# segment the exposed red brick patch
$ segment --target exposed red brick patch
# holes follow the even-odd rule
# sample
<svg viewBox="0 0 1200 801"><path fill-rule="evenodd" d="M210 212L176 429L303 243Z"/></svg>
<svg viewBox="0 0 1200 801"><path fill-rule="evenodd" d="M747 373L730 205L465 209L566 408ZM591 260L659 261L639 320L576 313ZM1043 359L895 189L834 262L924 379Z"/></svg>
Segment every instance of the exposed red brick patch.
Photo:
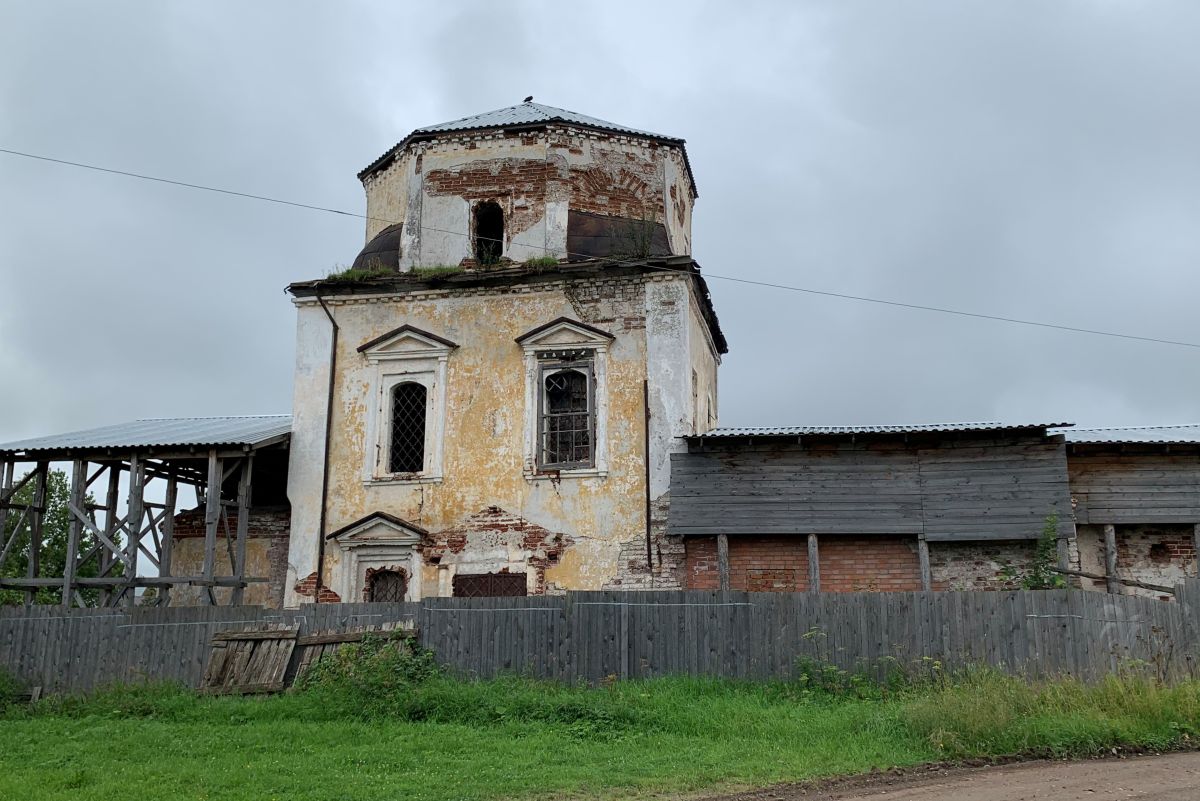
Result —
<svg viewBox="0 0 1200 801"><path fill-rule="evenodd" d="M534 573L535 581L530 594L544 594L547 590L545 576L547 568L559 561L563 552L572 540L562 533L553 532L496 506L489 506L456 526L428 535L422 547L422 553L426 563L442 565L454 563L454 557L469 551L473 541L492 546L503 544L520 549L528 570ZM510 565L497 565L491 572L512 572Z"/></svg>
<svg viewBox="0 0 1200 801"><path fill-rule="evenodd" d="M819 547L820 589L825 592L886 591L912 591L921 589L920 571L914 538L892 537L823 537ZM742 591L765 592L771 591L792 592L808 591L808 561L807 538L803 536L739 537L729 539L730 589ZM715 538L696 538L686 540L686 589L719 589L719 580Z"/></svg>
<svg viewBox="0 0 1200 801"><path fill-rule="evenodd" d="M317 582L317 574L314 572L294 586L294 590L297 594L308 597L313 597L315 593ZM317 601L321 603L338 603L342 600L337 593L327 587L322 585Z"/></svg>

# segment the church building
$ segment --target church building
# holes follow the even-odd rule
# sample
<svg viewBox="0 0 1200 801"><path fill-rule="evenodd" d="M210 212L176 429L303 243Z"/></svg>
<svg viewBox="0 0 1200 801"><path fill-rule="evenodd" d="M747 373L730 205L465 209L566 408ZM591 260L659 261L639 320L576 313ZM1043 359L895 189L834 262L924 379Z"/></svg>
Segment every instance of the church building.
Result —
<svg viewBox="0 0 1200 801"><path fill-rule="evenodd" d="M313 600L413 600L429 596L517 595L606 588L678 588L683 542L664 533L671 453L686 450L685 439L716 426L717 368L727 348L698 265L691 258L691 218L697 191L683 141L527 101L513 107L416 130L360 172L367 199L367 243L349 271L289 286L299 314L288 496L293 500L286 605Z"/></svg>
<svg viewBox="0 0 1200 801"><path fill-rule="evenodd" d="M552 594L578 590L668 590L806 592L1011 590L1067 582L1089 590L1170 598L1176 581L1196 574L1200 547L1200 425L1083 430L1064 422L964 422L906 425L718 427L718 368L727 349L700 267L692 258L692 218L697 189L683 141L536 103L520 105L415 130L359 173L366 195L366 242L349 268L287 287L298 314L292 415L150 419L0 444L0 531L16 518L2 558L26 531L28 575L0 574L0 586L33 603L45 586L59 587L63 605L155 603L295 606L305 603ZM55 463L71 463L68 556L62 577L41 575L38 558L44 495Z"/></svg>

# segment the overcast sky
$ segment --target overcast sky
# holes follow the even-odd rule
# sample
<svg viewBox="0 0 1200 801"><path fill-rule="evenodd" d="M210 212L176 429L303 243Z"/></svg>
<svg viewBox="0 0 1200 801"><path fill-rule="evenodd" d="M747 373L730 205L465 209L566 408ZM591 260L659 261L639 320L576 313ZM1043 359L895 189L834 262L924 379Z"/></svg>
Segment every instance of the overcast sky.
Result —
<svg viewBox="0 0 1200 801"><path fill-rule="evenodd" d="M890 423L971 420L1072 420L1089 425L1191 422L1200 419L1200 350L971 320L731 283L720 275L1200 343L1200 3L1108 0L946 2L604 3L66 2L0 0L0 147L360 212L365 204L355 173L414 128L513 104L524 98L685 139L700 189L693 240L731 348L720 373L722 425ZM0 440L148 417L284 412L290 409L295 313L282 288L352 261L363 242L364 222L0 155Z"/></svg>

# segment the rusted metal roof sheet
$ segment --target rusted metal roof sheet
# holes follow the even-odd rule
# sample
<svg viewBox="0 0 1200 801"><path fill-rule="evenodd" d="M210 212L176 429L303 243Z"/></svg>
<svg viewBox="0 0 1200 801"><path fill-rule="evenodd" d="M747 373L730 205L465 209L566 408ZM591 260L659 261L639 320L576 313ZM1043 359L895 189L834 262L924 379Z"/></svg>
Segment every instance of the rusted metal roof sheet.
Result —
<svg viewBox="0 0 1200 801"><path fill-rule="evenodd" d="M262 415L218 417L147 419L62 434L33 438L0 444L0 453L27 453L51 451L132 450L171 447L189 447L239 446L254 448L280 441L291 433L292 415Z"/></svg>
<svg viewBox="0 0 1200 801"><path fill-rule="evenodd" d="M1200 424L1168 425L1131 427L1078 428L1065 432L1067 441L1076 444L1200 444Z"/></svg>
<svg viewBox="0 0 1200 801"><path fill-rule="evenodd" d="M835 436L867 434L886 434L1009 431L1071 427L1070 422L1037 423L960 422L958 423L896 425L754 427L720 428L695 436L696 439L810 436Z"/></svg>

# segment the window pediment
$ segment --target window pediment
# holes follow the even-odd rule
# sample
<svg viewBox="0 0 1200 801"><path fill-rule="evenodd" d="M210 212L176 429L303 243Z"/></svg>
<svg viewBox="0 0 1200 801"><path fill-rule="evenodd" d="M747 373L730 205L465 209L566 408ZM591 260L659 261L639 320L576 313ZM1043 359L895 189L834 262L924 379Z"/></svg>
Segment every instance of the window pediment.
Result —
<svg viewBox="0 0 1200 801"><path fill-rule="evenodd" d="M327 538L334 540L344 548L350 548L373 545L400 546L414 546L420 544L422 537L428 533L424 528L384 512L374 512L329 534Z"/></svg>
<svg viewBox="0 0 1200 801"><path fill-rule="evenodd" d="M386 333L359 346L358 351L372 361L391 359L417 358L444 355L457 348L457 344L447 339L409 325L405 325Z"/></svg>
<svg viewBox="0 0 1200 801"><path fill-rule="evenodd" d="M516 342L528 351L567 348L604 348L616 337L612 334L579 321L561 317L553 321L538 327L516 338Z"/></svg>

